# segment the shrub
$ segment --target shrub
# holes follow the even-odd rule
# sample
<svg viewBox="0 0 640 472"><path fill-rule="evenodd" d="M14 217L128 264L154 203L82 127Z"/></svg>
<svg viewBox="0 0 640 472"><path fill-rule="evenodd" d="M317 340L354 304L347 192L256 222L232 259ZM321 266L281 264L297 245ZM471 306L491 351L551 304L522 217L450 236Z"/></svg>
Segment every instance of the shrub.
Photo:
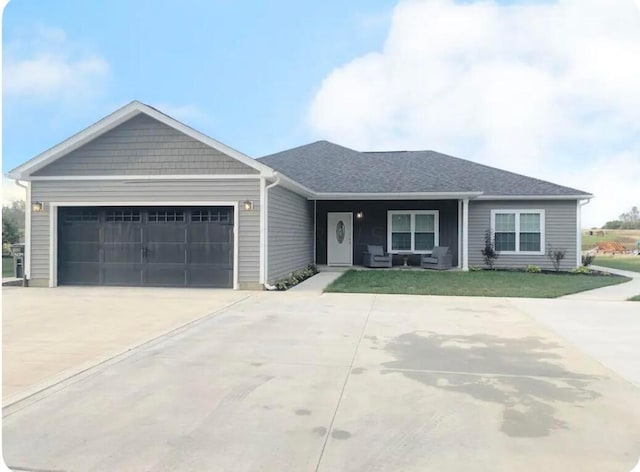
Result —
<svg viewBox="0 0 640 472"><path fill-rule="evenodd" d="M527 265L524 269L525 272L530 273L539 273L542 271L540 267L535 265Z"/></svg>
<svg viewBox="0 0 640 472"><path fill-rule="evenodd" d="M591 274L592 271L588 267L583 265L572 270L571 269L571 273L576 274Z"/></svg>
<svg viewBox="0 0 640 472"><path fill-rule="evenodd" d="M590 266L593 262L595 258L595 254L584 254L586 255L582 255L582 266L586 267Z"/></svg>
<svg viewBox="0 0 640 472"><path fill-rule="evenodd" d="M292 287L296 285L319 272L315 264L308 264L305 268L295 272L293 272L287 277L279 280L274 284L277 290L282 291L287 290Z"/></svg>
<svg viewBox="0 0 640 472"><path fill-rule="evenodd" d="M564 258L566 254L566 249L555 249L550 246L547 255L551 261L555 270L557 273L560 269L561 262Z"/></svg>
<svg viewBox="0 0 640 472"><path fill-rule="evenodd" d="M486 229L484 239L485 243L484 247L481 251L485 263L490 269L494 269L495 262L498 258L498 254L495 248L495 237L493 233L490 229Z"/></svg>
<svg viewBox="0 0 640 472"><path fill-rule="evenodd" d="M476 271L480 271L485 270L480 266L470 266L469 269L469 271L476 272Z"/></svg>

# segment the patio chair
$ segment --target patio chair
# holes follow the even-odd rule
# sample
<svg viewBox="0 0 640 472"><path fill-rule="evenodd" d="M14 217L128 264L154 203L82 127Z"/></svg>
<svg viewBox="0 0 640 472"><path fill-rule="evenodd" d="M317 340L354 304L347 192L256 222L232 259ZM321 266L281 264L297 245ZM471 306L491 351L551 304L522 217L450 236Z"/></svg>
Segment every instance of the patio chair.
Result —
<svg viewBox="0 0 640 472"><path fill-rule="evenodd" d="M388 268L392 267L392 256L384 251L382 246L372 245L368 245L367 250L363 254L363 264L365 267L376 268Z"/></svg>
<svg viewBox="0 0 640 472"><path fill-rule="evenodd" d="M430 255L426 254L422 256L421 263L421 268L444 270L452 268L452 254L449 253L448 247L444 246L439 246L435 247Z"/></svg>

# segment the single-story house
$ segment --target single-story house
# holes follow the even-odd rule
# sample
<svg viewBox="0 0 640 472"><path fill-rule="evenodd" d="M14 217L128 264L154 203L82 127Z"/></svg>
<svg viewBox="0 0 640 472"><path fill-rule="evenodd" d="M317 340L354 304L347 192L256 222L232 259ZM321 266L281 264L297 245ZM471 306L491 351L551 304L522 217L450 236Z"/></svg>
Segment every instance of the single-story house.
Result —
<svg viewBox="0 0 640 472"><path fill-rule="evenodd" d="M359 265L367 245L382 245L399 265L406 257L411 264L437 246L449 246L455 266L463 270L481 264L485 230L494 230L499 257L496 266L520 268L528 264L552 268L546 253L549 247L566 249L562 270L580 265L580 207L593 196L585 192L431 151L360 152L322 140L255 160L136 100L8 173L27 190L26 252L25 273L30 285L55 287L61 284L222 287L257 290L311 263L332 266Z"/></svg>

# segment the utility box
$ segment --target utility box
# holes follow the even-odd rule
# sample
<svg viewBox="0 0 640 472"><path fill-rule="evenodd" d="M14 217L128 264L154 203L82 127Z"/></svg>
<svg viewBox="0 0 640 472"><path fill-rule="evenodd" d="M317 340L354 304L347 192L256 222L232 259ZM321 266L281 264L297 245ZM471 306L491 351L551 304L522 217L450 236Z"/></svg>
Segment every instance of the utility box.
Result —
<svg viewBox="0 0 640 472"><path fill-rule="evenodd" d="M11 253L13 257L14 267L14 277L19 278L24 278L25 261L25 257L24 250L25 246L24 243L11 244Z"/></svg>

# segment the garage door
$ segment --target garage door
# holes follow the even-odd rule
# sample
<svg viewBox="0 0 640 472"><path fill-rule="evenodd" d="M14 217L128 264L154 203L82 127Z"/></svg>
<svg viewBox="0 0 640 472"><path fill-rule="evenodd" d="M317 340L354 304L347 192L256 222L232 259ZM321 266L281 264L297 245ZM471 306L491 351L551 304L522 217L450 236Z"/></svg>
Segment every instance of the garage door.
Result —
<svg viewBox="0 0 640 472"><path fill-rule="evenodd" d="M59 208L58 237L58 283L70 285L182 286L229 288L233 286L233 222L234 216L232 207L172 208L93 208Z"/></svg>

